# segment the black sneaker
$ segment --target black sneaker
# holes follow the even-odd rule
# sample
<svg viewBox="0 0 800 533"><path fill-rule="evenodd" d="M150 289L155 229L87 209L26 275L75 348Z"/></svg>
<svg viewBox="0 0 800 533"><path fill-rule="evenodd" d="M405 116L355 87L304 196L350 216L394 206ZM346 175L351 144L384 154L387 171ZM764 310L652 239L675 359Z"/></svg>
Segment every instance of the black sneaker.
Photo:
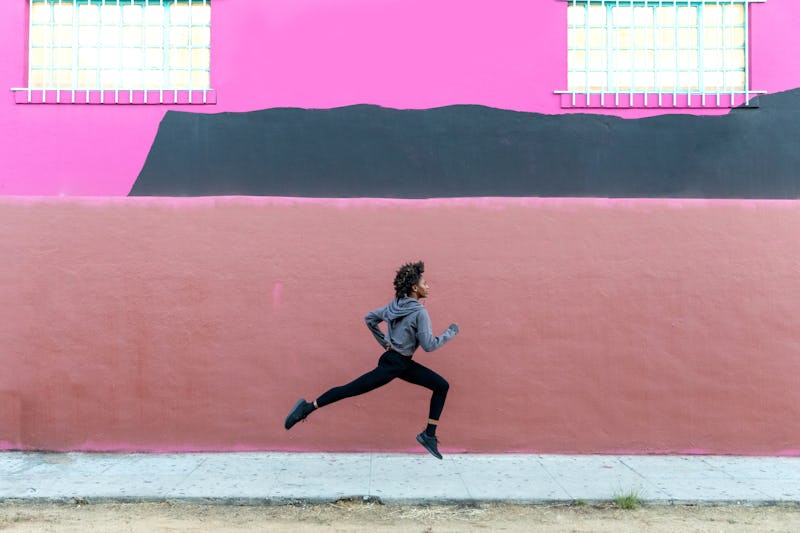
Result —
<svg viewBox="0 0 800 533"><path fill-rule="evenodd" d="M442 456L438 449L438 439L434 436L429 436L423 432L416 436L416 440L425 448L435 457L441 460Z"/></svg>
<svg viewBox="0 0 800 533"><path fill-rule="evenodd" d="M304 420L314 409L313 404L308 402L303 397L295 403L285 421L285 429L288 430L298 422Z"/></svg>

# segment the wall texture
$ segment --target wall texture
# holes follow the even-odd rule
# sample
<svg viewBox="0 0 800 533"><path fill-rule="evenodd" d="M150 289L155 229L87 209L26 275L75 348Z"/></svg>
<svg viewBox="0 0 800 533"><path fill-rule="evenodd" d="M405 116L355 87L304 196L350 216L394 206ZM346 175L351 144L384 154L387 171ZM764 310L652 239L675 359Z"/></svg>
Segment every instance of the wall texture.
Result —
<svg viewBox="0 0 800 533"><path fill-rule="evenodd" d="M456 320L463 333L440 351L416 356L449 379L452 386L440 429L444 450L476 452L662 452L776 454L800 454L800 390L797 386L800 318L800 210L797 203L776 201L487 199L410 201L233 198L229 199L0 200L0 328L4 370L0 375L0 441L2 448L69 450L411 450L427 416L427 392L398 381L368 395L327 407L287 433L281 424L298 396L312 397L373 367L381 351L361 321L366 312L389 301L394 268L408 260L425 259L432 290L428 305L437 332Z"/></svg>

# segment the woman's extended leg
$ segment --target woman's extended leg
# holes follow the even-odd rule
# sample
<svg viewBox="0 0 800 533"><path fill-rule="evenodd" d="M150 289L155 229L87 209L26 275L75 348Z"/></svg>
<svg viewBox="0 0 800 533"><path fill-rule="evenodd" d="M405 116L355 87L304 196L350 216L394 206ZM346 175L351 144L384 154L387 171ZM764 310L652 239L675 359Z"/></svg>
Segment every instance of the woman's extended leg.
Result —
<svg viewBox="0 0 800 533"><path fill-rule="evenodd" d="M285 429L289 429L298 422L304 419L316 409L346 398L363 394L386 384L401 374L408 366L411 359L391 350L382 354L376 368L366 373L345 385L333 388L325 392L312 403L307 402L303 399L299 400L291 410L285 422Z"/></svg>
<svg viewBox="0 0 800 533"><path fill-rule="evenodd" d="M429 412L429 417L426 429L417 436L416 440L436 458L443 459L438 449L438 440L435 435L436 430L449 388L448 382L442 377L433 371L413 361L399 377L405 381L425 387L432 390Z"/></svg>
<svg viewBox="0 0 800 533"><path fill-rule="evenodd" d="M422 386L432 391L429 410L429 428L425 431L432 436L435 434L435 427L441 415L449 388L449 383L440 375L426 367L412 360L410 366L402 373L398 377L410 383Z"/></svg>
<svg viewBox="0 0 800 533"><path fill-rule="evenodd" d="M314 403L317 408L324 406L349 397L357 396L381 387L400 375L407 366L406 362L411 362L409 358L392 351L388 351L383 354L379 360L377 367L371 371L366 373L345 385L332 388L321 395Z"/></svg>

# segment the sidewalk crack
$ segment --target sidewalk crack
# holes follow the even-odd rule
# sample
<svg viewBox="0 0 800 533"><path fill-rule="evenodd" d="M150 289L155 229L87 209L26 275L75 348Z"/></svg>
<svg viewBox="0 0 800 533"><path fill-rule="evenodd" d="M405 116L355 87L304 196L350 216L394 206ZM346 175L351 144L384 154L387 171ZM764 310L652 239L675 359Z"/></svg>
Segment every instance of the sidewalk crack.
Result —
<svg viewBox="0 0 800 533"><path fill-rule="evenodd" d="M374 453L369 453L369 469L368 484L367 497L370 498L373 496L372 491L373 463Z"/></svg>
<svg viewBox="0 0 800 533"><path fill-rule="evenodd" d="M569 493L569 492L547 468L543 459L541 455L537 455L537 461L541 467L545 472L553 481L563 492L570 499L574 499L573 495Z"/></svg>

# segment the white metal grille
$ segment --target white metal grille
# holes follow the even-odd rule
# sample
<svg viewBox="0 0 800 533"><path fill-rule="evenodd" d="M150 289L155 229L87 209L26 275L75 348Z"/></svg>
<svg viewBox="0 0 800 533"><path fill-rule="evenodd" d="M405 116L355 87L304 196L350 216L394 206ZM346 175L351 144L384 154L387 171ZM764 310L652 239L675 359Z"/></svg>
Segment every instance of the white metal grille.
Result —
<svg viewBox="0 0 800 533"><path fill-rule="evenodd" d="M185 92L190 100L199 91L204 101L210 88L210 41L211 9L210 0L30 0L30 24L28 84L27 91L41 90L44 99L48 91L55 91L57 100L61 101L64 91L69 92L74 102L76 90L83 93L88 103L90 91L98 91L102 103L109 91L113 92L115 103L126 90L133 97L134 90L142 93L145 100L155 90L161 103L165 101L164 93L171 91L170 103L177 103L179 91Z"/></svg>
<svg viewBox="0 0 800 533"><path fill-rule="evenodd" d="M627 95L627 105L633 105L635 95L641 95L642 105L664 105L666 94L671 105L677 105L680 94L690 106L693 98L701 105L733 105L738 94L745 103L754 92L749 85L748 42L748 3L766 0L568 0L568 90L556 92L571 94L573 106L578 95L584 95L587 106L593 95L599 95L599 104L620 106L620 95Z"/></svg>

